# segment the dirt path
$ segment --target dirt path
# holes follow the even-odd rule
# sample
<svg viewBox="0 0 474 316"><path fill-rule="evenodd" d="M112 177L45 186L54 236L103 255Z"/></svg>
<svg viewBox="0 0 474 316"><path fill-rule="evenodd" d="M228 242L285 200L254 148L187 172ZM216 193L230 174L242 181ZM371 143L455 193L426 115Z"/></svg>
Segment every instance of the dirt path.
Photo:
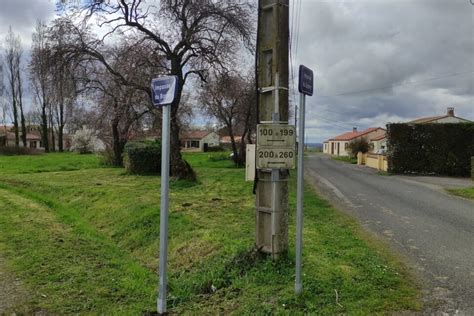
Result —
<svg viewBox="0 0 474 316"><path fill-rule="evenodd" d="M27 301L27 292L23 289L21 281L17 278L11 273L7 269L5 260L0 252L0 315L7 315L17 313L23 311Z"/></svg>

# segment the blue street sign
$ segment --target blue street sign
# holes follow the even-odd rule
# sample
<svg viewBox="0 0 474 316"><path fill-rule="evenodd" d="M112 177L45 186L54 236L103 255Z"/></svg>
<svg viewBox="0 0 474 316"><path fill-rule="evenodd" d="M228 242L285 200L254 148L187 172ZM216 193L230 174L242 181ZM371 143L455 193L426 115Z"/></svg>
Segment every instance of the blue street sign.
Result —
<svg viewBox="0 0 474 316"><path fill-rule="evenodd" d="M311 96L313 95L313 71L310 69L302 65L300 65L299 70L299 83L298 88L300 93Z"/></svg>
<svg viewBox="0 0 474 316"><path fill-rule="evenodd" d="M172 104L176 97L176 93L177 91L176 87L177 83L177 76L166 76L162 77L153 79L151 85L152 95L152 99L153 105L158 106L164 106Z"/></svg>

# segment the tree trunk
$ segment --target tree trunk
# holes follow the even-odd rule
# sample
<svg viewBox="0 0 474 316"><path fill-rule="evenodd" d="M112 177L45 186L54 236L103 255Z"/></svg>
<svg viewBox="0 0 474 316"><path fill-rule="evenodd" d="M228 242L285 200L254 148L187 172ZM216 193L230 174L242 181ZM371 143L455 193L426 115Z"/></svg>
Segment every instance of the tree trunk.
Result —
<svg viewBox="0 0 474 316"><path fill-rule="evenodd" d="M120 134L118 126L119 124L119 120L114 119L116 120L112 120L112 125L111 123L112 131L112 136L113 158L113 165L119 167L123 165L122 156L124 145L123 147L122 143L120 139Z"/></svg>
<svg viewBox="0 0 474 316"><path fill-rule="evenodd" d="M43 105L42 108L42 114L41 116L42 120L41 124L42 130L42 137L43 147L45 148L45 152L49 152L48 125L48 123L46 111L46 105Z"/></svg>
<svg viewBox="0 0 474 316"><path fill-rule="evenodd" d="M17 70L18 90L18 103L20 111L21 129L22 134L21 135L22 142L24 147L27 147L27 132L23 107L22 98L22 90L21 77L20 68L19 66Z"/></svg>
<svg viewBox="0 0 474 316"><path fill-rule="evenodd" d="M58 132L58 146L59 152L63 152L64 150L64 124L64 104L65 103L61 102L59 112Z"/></svg>
<svg viewBox="0 0 474 316"><path fill-rule="evenodd" d="M237 145L235 141L235 138L232 127L231 125L228 125L228 129L231 142L232 152L233 152L233 156L232 158L235 164L235 165L240 166L242 165L242 161L240 158L239 151L238 153Z"/></svg>
<svg viewBox="0 0 474 316"><path fill-rule="evenodd" d="M10 84L12 95L12 103L13 117L13 121L15 137L15 146L19 148L19 132L18 115L17 102L15 85L15 79L14 70L12 65L9 65L10 69Z"/></svg>
<svg viewBox="0 0 474 316"><path fill-rule="evenodd" d="M177 90L176 99L174 103L169 106L171 106L170 139L170 144L171 148L170 150L171 172L170 170L171 176L177 179L185 179L193 181L196 180L196 175L191 166L187 162L183 160L180 150L181 150L180 133L180 129L177 115L183 89L184 81L182 73L178 68L176 71L176 64L180 64L173 61L173 73L178 75Z"/></svg>

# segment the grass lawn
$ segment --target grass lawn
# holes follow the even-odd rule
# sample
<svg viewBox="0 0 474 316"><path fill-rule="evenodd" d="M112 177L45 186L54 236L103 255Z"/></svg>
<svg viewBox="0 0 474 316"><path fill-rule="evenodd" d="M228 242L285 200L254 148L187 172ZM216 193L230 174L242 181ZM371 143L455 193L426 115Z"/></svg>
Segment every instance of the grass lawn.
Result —
<svg viewBox="0 0 474 316"><path fill-rule="evenodd" d="M353 158L348 156L331 156L332 159L343 162L353 164L357 164L357 158Z"/></svg>
<svg viewBox="0 0 474 316"><path fill-rule="evenodd" d="M474 187L469 187L471 188L450 189L447 191L455 195L460 196L465 198L474 199Z"/></svg>
<svg viewBox="0 0 474 316"><path fill-rule="evenodd" d="M305 208L303 266L303 294L296 298L294 294L294 242L295 178L291 178L290 215L290 255L276 262L252 252L255 226L253 184L244 182L244 170L233 167L222 153L210 154L186 154L187 159L195 169L199 178L198 183L172 182L170 188L169 244L169 308L171 313L200 314L344 314L362 315L404 310L420 310L419 292L401 264L378 244L362 233L355 221L339 213L307 187L305 194ZM0 252L7 260L8 268L22 280L30 294L28 306L22 309L26 314L41 309L56 314L110 314L137 315L147 311L156 311L156 298L159 237L159 177L126 175L123 169L101 167L95 155L49 154L29 157L0 157Z"/></svg>

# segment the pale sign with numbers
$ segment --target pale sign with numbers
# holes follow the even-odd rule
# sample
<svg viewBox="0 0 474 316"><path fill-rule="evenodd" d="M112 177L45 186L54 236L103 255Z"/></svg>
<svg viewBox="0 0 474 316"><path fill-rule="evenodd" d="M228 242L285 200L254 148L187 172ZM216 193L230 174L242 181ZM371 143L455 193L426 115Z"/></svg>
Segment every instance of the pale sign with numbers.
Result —
<svg viewBox="0 0 474 316"><path fill-rule="evenodd" d="M294 147L295 145L296 134L295 127L291 125L283 124L257 124L257 145L260 146L285 147Z"/></svg>
<svg viewBox="0 0 474 316"><path fill-rule="evenodd" d="M294 126L285 124L257 124L257 141L256 164L257 169L295 169L295 157L296 159L295 148L296 132Z"/></svg>
<svg viewBox="0 0 474 316"><path fill-rule="evenodd" d="M280 148L262 147L258 147L257 152L257 169L294 169L295 165L295 148Z"/></svg>

